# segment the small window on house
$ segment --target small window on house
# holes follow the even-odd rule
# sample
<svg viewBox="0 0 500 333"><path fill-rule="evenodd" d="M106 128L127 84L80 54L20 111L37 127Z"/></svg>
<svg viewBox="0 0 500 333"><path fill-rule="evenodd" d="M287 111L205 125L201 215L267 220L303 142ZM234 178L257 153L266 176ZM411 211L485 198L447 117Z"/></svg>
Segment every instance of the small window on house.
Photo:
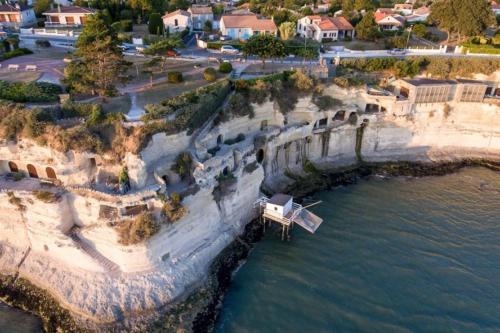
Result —
<svg viewBox="0 0 500 333"><path fill-rule="evenodd" d="M278 210L277 207L274 207L274 210L277 211Z"/></svg>
<svg viewBox="0 0 500 333"><path fill-rule="evenodd" d="M301 24L299 24L299 30L303 29L302 28Z"/></svg>
<svg viewBox="0 0 500 333"><path fill-rule="evenodd" d="M178 19L175 19L174 21L174 25L177 26L178 26Z"/></svg>
<svg viewBox="0 0 500 333"><path fill-rule="evenodd" d="M327 38L325 37L327 37L327 33L323 33L323 37Z"/></svg>

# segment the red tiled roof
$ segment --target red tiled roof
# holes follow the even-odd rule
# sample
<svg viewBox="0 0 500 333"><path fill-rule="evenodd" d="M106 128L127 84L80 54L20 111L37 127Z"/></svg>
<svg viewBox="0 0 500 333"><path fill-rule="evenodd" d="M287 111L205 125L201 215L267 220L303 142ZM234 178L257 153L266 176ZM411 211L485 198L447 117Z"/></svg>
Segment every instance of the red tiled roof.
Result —
<svg viewBox="0 0 500 333"><path fill-rule="evenodd" d="M308 16L312 21L314 17L314 20L320 19L321 20L318 26L321 30L352 30L355 28L343 17L337 17L319 16Z"/></svg>
<svg viewBox="0 0 500 333"><path fill-rule="evenodd" d="M260 19L255 15L223 15L221 20L226 28L250 28L257 31L276 31L277 28L273 20L267 19Z"/></svg>
<svg viewBox="0 0 500 333"><path fill-rule="evenodd" d="M5 4L0 4L0 12L18 12L28 10L32 8L31 6L25 5L19 5L18 4L19 8L14 5L7 3Z"/></svg>
<svg viewBox="0 0 500 333"><path fill-rule="evenodd" d="M212 14L212 7L208 6L192 6L188 11L196 15L208 14Z"/></svg>
<svg viewBox="0 0 500 333"><path fill-rule="evenodd" d="M374 13L374 17L376 22L380 21L381 20L387 16L388 16L387 14L380 12L378 12L378 11Z"/></svg>
<svg viewBox="0 0 500 333"><path fill-rule="evenodd" d="M77 6L60 6L47 11L43 13L44 15L49 14L57 14L61 13L66 14L93 14L97 11L95 10L90 8L86 8Z"/></svg>
<svg viewBox="0 0 500 333"><path fill-rule="evenodd" d="M179 10L174 11L169 13L167 13L161 18L166 18L178 15L189 16L191 16L191 14L187 11L179 9Z"/></svg>

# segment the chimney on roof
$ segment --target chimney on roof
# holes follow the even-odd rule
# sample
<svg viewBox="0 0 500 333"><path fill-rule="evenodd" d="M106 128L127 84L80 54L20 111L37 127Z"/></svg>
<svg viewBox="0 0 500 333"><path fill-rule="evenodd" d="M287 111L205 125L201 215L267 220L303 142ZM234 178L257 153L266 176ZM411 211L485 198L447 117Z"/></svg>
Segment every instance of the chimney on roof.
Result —
<svg viewBox="0 0 500 333"><path fill-rule="evenodd" d="M20 9L21 9L20 5L17 1L15 4L15 8Z"/></svg>
<svg viewBox="0 0 500 333"><path fill-rule="evenodd" d="M61 7L59 3L58 4L58 12L61 13Z"/></svg>

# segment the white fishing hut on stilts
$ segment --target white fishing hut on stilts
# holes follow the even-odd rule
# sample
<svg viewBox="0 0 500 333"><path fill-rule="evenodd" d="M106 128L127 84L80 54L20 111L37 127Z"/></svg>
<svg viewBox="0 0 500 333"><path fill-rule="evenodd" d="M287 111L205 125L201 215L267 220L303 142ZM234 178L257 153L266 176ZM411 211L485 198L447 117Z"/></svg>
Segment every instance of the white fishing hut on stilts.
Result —
<svg viewBox="0 0 500 333"><path fill-rule="evenodd" d="M264 232L267 222L276 222L282 225L282 240L289 236L290 228L293 228L293 224L297 224L309 232L314 233L323 221L322 219L304 208L306 208L319 203L319 202L303 207L303 206L293 202L293 197L289 195L279 193L274 195L270 198L263 196L254 204L259 210L260 219L264 226Z"/></svg>

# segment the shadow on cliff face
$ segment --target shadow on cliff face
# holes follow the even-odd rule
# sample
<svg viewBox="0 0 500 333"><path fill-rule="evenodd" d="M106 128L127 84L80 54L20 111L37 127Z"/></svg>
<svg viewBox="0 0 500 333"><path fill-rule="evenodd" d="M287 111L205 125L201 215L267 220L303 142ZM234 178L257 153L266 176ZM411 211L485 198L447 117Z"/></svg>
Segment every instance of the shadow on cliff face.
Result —
<svg viewBox="0 0 500 333"><path fill-rule="evenodd" d="M269 178L286 176L286 183L291 184L283 190L299 198L319 190L328 190L336 186L356 183L357 179L377 174L389 176L417 176L442 175L457 171L462 167L479 165L494 168L499 167L495 161L498 157L491 157L486 152L487 147L467 148L462 148L458 146L442 145L438 142L434 145L419 145L414 143L429 141L426 137L414 129L415 123L412 117L407 116L407 127L392 121L381 119L372 115L361 114L355 132L356 139L339 136L328 136L330 148L337 146L347 148L342 154L334 155L330 153L326 157L322 149L321 158L309 160L311 153L307 155L299 171L292 170L287 166L288 159L280 157L278 149L271 168L267 167L266 182L262 189L266 192L272 192L277 189L269 186ZM351 156L351 163L339 167L335 162L337 156ZM317 134L313 134L312 141L321 141ZM355 145L345 144L341 140L354 141ZM448 120L448 126L453 126L453 121ZM441 129L434 127L434 132ZM435 140L440 140L438 135Z"/></svg>

